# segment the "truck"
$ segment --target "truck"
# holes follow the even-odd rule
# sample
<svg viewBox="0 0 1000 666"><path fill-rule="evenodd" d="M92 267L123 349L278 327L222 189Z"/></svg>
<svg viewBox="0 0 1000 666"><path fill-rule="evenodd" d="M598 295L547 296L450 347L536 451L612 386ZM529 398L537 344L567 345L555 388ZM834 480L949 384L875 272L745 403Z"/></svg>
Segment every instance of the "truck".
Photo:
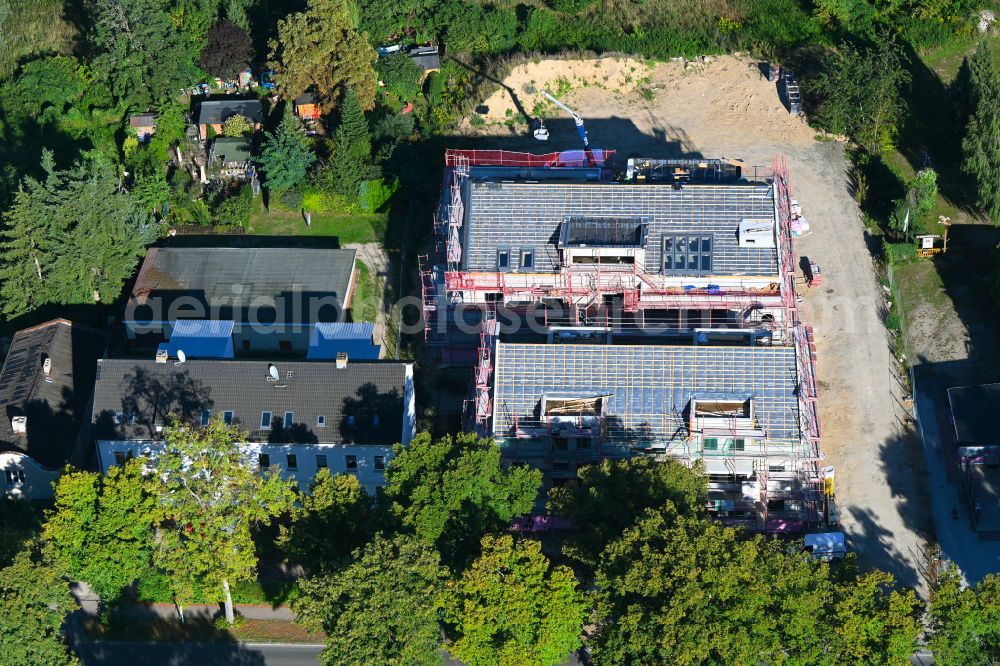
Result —
<svg viewBox="0 0 1000 666"><path fill-rule="evenodd" d="M842 561L846 555L846 537L842 531L810 534L806 534L803 539L804 544L803 551L809 553L811 558L827 562L834 563Z"/></svg>

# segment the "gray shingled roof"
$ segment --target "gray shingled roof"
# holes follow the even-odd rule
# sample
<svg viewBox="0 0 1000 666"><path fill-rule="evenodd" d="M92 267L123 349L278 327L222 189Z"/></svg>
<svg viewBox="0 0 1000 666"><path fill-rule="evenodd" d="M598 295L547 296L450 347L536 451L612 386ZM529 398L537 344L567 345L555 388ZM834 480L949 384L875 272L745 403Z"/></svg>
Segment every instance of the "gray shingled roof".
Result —
<svg viewBox="0 0 1000 666"><path fill-rule="evenodd" d="M236 305L244 307L253 304L257 307L281 297L335 296L341 308L349 290L355 263L356 250L312 248L203 248L167 247L150 249L133 287L132 298L140 304L151 298L161 298L167 301L182 297L193 297L209 307L219 309L215 318L240 318ZM300 314L307 316L310 311L304 310Z"/></svg>
<svg viewBox="0 0 1000 666"><path fill-rule="evenodd" d="M757 420L772 442L800 443L795 350L791 347L744 347L498 343L494 367L493 432L498 439L514 436L515 421L520 428L540 423L539 404L544 395L574 397L608 396L607 442L625 447L668 447L688 439L686 410L692 397L736 396L753 399Z"/></svg>
<svg viewBox="0 0 1000 666"><path fill-rule="evenodd" d="M658 272L661 260L663 234L688 234L712 237L713 257L712 274L775 276L779 273L775 248L739 248L737 233L741 219L774 219L774 200L765 185L712 185L688 184L678 191L668 184L577 183L476 181L474 171L466 189L466 214L463 247L463 269L473 271L496 271L498 249L510 249L512 268L517 268L520 251L534 250L534 272L554 272L558 266L558 243L563 222L568 220L623 218L648 223L645 246L647 270Z"/></svg>
<svg viewBox="0 0 1000 666"><path fill-rule="evenodd" d="M236 115L242 115L253 123L261 122L261 105L260 100L233 99L215 100L201 102L198 124L222 124L229 118Z"/></svg>
<svg viewBox="0 0 1000 666"><path fill-rule="evenodd" d="M87 420L87 407L92 393L97 361L104 351L107 343L107 334L64 320L55 320L19 332L15 335L0 374L0 450L20 450L47 467L58 468L70 462L81 427ZM27 435L14 435L10 419L15 416L27 416ZM47 379L42 369L45 358L51 358L51 370Z"/></svg>
<svg viewBox="0 0 1000 666"><path fill-rule="evenodd" d="M224 411L233 411L233 423L248 432L252 441L391 444L400 441L404 420L404 387L407 363L391 361L348 362L347 367L337 370L335 362L275 362L281 379L270 382L268 361L216 360L190 360L179 366L173 363L159 364L152 360L108 359L99 361L93 408L94 435L97 439L156 440L155 425L169 423L171 415L199 424L203 410L209 410L212 418L224 416ZM272 429L261 429L261 414L272 412ZM291 429L283 428L284 413L293 412ZM325 427L318 426L317 416L325 416Z"/></svg>

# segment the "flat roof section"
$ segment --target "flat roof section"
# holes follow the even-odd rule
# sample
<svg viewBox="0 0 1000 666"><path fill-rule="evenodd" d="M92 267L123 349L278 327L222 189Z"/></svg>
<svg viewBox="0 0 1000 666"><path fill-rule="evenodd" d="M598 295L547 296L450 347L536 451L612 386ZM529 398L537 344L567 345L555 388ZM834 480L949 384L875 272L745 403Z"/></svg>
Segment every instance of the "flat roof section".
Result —
<svg viewBox="0 0 1000 666"><path fill-rule="evenodd" d="M615 345L566 345L496 343L493 404L493 434L498 438L513 437L516 427L544 424L539 411L543 396L590 398L606 395L606 441L639 448L670 446L688 440L688 411L691 399L752 399L756 421L771 442L795 446L801 442L796 356L794 347L750 347Z"/></svg>
<svg viewBox="0 0 1000 666"><path fill-rule="evenodd" d="M466 184L466 211L462 264L463 270L489 272L497 270L497 253L500 248L515 252L534 251L533 272L551 273L559 269L558 245L563 223L574 219L607 218L641 219L648 224L645 242L647 271L661 266L663 235L680 234L711 238L713 248L712 273L722 275L779 276L777 250L773 247L739 247L738 225L742 219L774 220L775 214L774 199L767 185L713 185L689 184L677 189L668 184L575 183L471 181Z"/></svg>
<svg viewBox="0 0 1000 666"><path fill-rule="evenodd" d="M996 416L997 407L1000 403L1000 383L950 388L947 392L957 441L959 446L972 444L985 446L1000 445L1000 420Z"/></svg>

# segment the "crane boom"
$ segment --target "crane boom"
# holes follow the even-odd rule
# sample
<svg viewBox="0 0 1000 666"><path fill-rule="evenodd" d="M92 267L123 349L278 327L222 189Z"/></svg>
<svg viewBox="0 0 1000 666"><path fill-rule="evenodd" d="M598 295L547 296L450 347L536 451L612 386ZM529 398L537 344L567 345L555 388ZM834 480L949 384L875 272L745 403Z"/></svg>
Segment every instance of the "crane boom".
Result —
<svg viewBox="0 0 1000 666"><path fill-rule="evenodd" d="M589 141L582 117L576 112L547 91L541 89L541 93L550 100L557 106L573 117L578 133L585 149L589 150Z"/></svg>

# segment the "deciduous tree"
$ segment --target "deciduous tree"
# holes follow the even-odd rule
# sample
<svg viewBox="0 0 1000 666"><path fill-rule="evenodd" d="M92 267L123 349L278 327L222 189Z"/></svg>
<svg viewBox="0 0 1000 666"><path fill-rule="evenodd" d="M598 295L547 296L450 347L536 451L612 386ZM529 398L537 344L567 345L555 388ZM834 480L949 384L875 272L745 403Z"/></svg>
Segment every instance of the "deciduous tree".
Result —
<svg viewBox="0 0 1000 666"><path fill-rule="evenodd" d="M302 182L309 168L316 158L309 146L308 139L296 120L290 116L286 116L275 133L265 132L265 140L257 161L266 177L266 185L273 194L278 194Z"/></svg>
<svg viewBox="0 0 1000 666"><path fill-rule="evenodd" d="M344 568L327 575L300 581L301 597L292 603L298 621L313 630L323 629L327 635L321 661L329 666L378 664L388 666L433 666L442 663L440 632L437 615L447 572L433 548L411 537L398 536L390 540L378 534L364 549L355 552L354 561Z"/></svg>
<svg viewBox="0 0 1000 666"><path fill-rule="evenodd" d="M70 593L69 584L62 572L43 556L39 544L33 543L18 553L10 567L0 570L0 664L54 664L74 666L81 662L70 651L60 630L67 614L77 609L78 605Z"/></svg>
<svg viewBox="0 0 1000 666"><path fill-rule="evenodd" d="M483 537L482 554L459 579L449 584L445 598L446 621L453 627L455 638L448 649L455 657L472 666L491 666L495 664L528 664L546 666L563 663L571 652L579 647L583 624L587 614L587 606L571 570L564 566L551 567L538 541L515 541L511 535Z"/></svg>
<svg viewBox="0 0 1000 666"><path fill-rule="evenodd" d="M254 525L267 525L275 517L290 509L295 496L293 480L283 480L276 470L259 470L239 444L246 441L246 434L216 418L206 427L198 429L178 424L166 429L165 451L155 459L157 512L154 562L167 573L180 605L190 599L196 585L201 584L218 589L225 603L225 618L231 624L234 620L230 583L252 579L258 561L252 531Z"/></svg>
<svg viewBox="0 0 1000 666"><path fill-rule="evenodd" d="M192 43L187 41L170 15L168 4L163 0L96 0L92 39L99 52L92 62L100 79L108 82L115 97L120 100L128 100L139 106L166 99L194 81L197 73L193 63Z"/></svg>
<svg viewBox="0 0 1000 666"><path fill-rule="evenodd" d="M279 92L287 98L292 98L307 90L315 90L321 107L327 110L333 109L347 88L351 88L355 91L362 109L371 109L374 105L376 90L376 75L373 65L377 55L366 38L356 31L348 2L344 0L309 0L306 10L290 15L278 23L278 39L270 41L271 55L269 61Z"/></svg>
<svg viewBox="0 0 1000 666"><path fill-rule="evenodd" d="M499 448L490 440L464 433L433 440L428 433L419 433L407 447L397 446L386 471L387 485L385 495L392 513L406 529L411 530L423 541L437 546L446 565L459 567L475 556L476 546L485 534L502 529L515 517L531 512L541 481L541 471L521 466L505 469L501 468Z"/></svg>
<svg viewBox="0 0 1000 666"><path fill-rule="evenodd" d="M646 458L636 458L624 461L606 461L600 464L584 466L579 469L577 482L554 488L550 491L548 505L552 512L570 520L574 526L563 549L568 556L590 568L596 566L598 558L607 545L620 537L625 528L632 526L649 509L659 509L669 501L680 514L695 515L702 511L707 494L707 480L701 467L690 468L676 461L656 462Z"/></svg>
<svg viewBox="0 0 1000 666"><path fill-rule="evenodd" d="M154 499L143 476L141 461L131 460L126 465L113 467L106 476L92 472L73 472L60 476L55 487L55 504L44 527L44 538L52 545L53 553L75 579L84 581L108 604L116 603L124 590L150 568L151 559Z"/></svg>
<svg viewBox="0 0 1000 666"><path fill-rule="evenodd" d="M248 135L254 131L254 127L250 120L241 115L237 114L225 120L222 126L222 135L229 137L238 137Z"/></svg>
<svg viewBox="0 0 1000 666"><path fill-rule="evenodd" d="M227 20L222 20L212 26L207 35L207 41L200 54L198 64L206 72L225 81L234 80L246 69L250 62L252 54L252 48L251 41L245 29Z"/></svg>
<svg viewBox="0 0 1000 666"><path fill-rule="evenodd" d="M423 71L406 53L401 51L378 59L377 70L386 90L404 100L414 100L421 92L421 83Z"/></svg>
<svg viewBox="0 0 1000 666"><path fill-rule="evenodd" d="M935 663L945 666L971 666L1000 663L1000 576L993 574L986 577L975 587L965 585L961 573L951 565L940 574L937 588L932 592L930 617L933 631L929 645L934 654Z"/></svg>
<svg viewBox="0 0 1000 666"><path fill-rule="evenodd" d="M355 476L347 474L331 474L328 469L321 469L310 485L310 492L301 497L299 503L292 511L292 521L290 526L282 525L279 543L286 548L292 557L312 573L327 572L339 568L348 556L367 541L375 531L378 521L372 500Z"/></svg>

